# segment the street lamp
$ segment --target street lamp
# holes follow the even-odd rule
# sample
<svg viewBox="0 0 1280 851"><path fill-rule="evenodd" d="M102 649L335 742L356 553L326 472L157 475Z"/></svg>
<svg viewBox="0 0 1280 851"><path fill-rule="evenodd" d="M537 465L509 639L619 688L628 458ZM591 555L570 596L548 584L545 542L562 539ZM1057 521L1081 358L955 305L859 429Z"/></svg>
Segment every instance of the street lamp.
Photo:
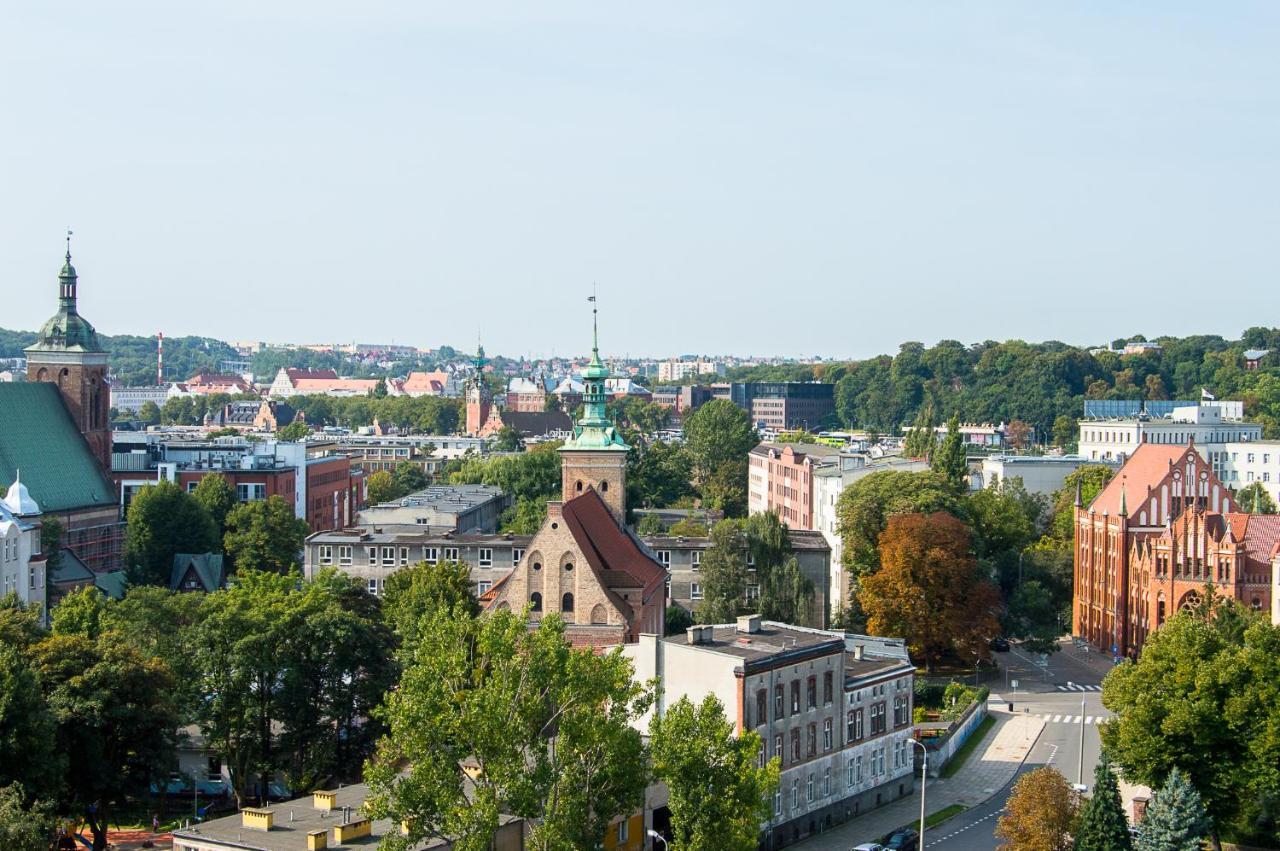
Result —
<svg viewBox="0 0 1280 851"><path fill-rule="evenodd" d="M647 832L648 836L663 843L664 851L669 847L666 839L658 832L652 829L648 829Z"/></svg>
<svg viewBox="0 0 1280 851"><path fill-rule="evenodd" d="M924 744L915 738L908 739L912 744L921 748L922 754L921 793L921 805L919 839L919 851L924 851L925 847L925 798L927 774L927 749Z"/></svg>
<svg viewBox="0 0 1280 851"><path fill-rule="evenodd" d="M1083 771L1084 749L1086 699L1085 694L1082 694L1081 699L1080 733L1079 740L1080 747L1079 756L1077 785L1083 785Z"/></svg>

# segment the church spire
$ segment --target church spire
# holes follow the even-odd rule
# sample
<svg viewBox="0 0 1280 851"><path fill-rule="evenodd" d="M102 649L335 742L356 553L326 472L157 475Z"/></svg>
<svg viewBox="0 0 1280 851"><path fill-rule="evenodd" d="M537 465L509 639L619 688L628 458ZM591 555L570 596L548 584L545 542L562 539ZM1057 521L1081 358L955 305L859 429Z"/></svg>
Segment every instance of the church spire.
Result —
<svg viewBox="0 0 1280 851"><path fill-rule="evenodd" d="M609 418L607 408L607 380L610 374L600 357L598 343L598 312L595 292L587 300L592 304L593 330L592 357L582 373L584 387L583 400L583 415L575 425L574 436L566 445L565 449L601 449L620 448L624 450L629 448L618 434Z"/></svg>

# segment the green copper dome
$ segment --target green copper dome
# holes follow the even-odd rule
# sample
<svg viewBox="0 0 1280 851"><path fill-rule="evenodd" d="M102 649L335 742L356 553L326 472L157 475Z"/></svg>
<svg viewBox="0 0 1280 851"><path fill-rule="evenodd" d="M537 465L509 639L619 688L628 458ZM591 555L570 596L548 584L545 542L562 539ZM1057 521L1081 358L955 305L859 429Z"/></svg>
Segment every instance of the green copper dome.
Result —
<svg viewBox="0 0 1280 851"><path fill-rule="evenodd" d="M607 413L607 400L606 381L611 373L601 360L598 351L598 332L594 326L595 311L593 309L593 341L592 358L582 373L584 388L582 418L575 424L574 436L565 443L563 449L570 450L613 450L626 451L630 449L609 419Z"/></svg>
<svg viewBox="0 0 1280 851"><path fill-rule="evenodd" d="M59 305L57 313L45 322L41 329L37 341L26 351L63 351L104 352L103 348L92 325L77 313L77 275L68 252L65 263L59 274Z"/></svg>

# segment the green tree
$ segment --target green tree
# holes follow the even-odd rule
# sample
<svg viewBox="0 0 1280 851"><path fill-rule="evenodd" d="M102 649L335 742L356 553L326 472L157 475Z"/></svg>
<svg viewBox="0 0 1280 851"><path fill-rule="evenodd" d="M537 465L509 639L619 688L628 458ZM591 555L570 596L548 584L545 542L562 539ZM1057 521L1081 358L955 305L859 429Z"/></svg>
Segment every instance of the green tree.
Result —
<svg viewBox="0 0 1280 851"><path fill-rule="evenodd" d="M194 723L197 705L204 696L199 692L197 656L206 650L196 645L194 632L205 613L206 596L202 593L180 592L153 586L130 587L122 600L112 601L98 593L105 606L99 620L100 632L109 632L147 657L161 660L173 675L173 701L177 708L183 724Z"/></svg>
<svg viewBox="0 0 1280 851"><path fill-rule="evenodd" d="M1034 652L1049 653L1058 651L1057 641L1063 631L1058 620L1060 611L1050 590L1038 579L1030 579L1017 586L1008 603L1006 617L1004 621L1004 634L1010 638L1021 639L1026 647Z"/></svg>
<svg viewBox="0 0 1280 851"><path fill-rule="evenodd" d="M1235 500L1237 506L1242 510L1250 513L1271 515L1277 513L1277 505L1261 482L1255 482L1245 486L1237 492Z"/></svg>
<svg viewBox="0 0 1280 851"><path fill-rule="evenodd" d="M238 504L227 516L227 529L224 539L224 550L237 571L248 569L263 570L286 574L296 571L300 565L300 556L304 540L309 531L308 523L295 517L292 506L276 494L265 500Z"/></svg>
<svg viewBox="0 0 1280 851"><path fill-rule="evenodd" d="M480 614L480 607L475 595L475 587L470 578L470 567L466 562L442 560L434 564L423 562L395 572L387 578L382 608L385 619L400 641L403 658L411 659L416 652L422 624L437 613L459 611L475 618Z"/></svg>
<svg viewBox="0 0 1280 851"><path fill-rule="evenodd" d="M687 629L695 623L693 616L687 609L677 605L671 605L666 608L665 614L664 635L671 635L683 634Z"/></svg>
<svg viewBox="0 0 1280 851"><path fill-rule="evenodd" d="M192 496L207 512L212 520L217 536L216 540L220 543L225 532L226 518L237 502L236 490L226 477L219 473L210 473L203 477L192 492Z"/></svg>
<svg viewBox="0 0 1280 851"><path fill-rule="evenodd" d="M949 421L946 434L930 460L931 469L943 476L957 494L964 494L968 488L968 468L966 452L958 416L954 415Z"/></svg>
<svg viewBox="0 0 1280 851"><path fill-rule="evenodd" d="M63 524L55 517L42 515L40 532L41 552L46 555L46 576L51 576L57 571L61 564L62 554L62 542L64 531Z"/></svg>
<svg viewBox="0 0 1280 851"><path fill-rule="evenodd" d="M709 508L721 511L727 517L741 517L746 515L748 507L747 483L749 463L746 457L737 460L721 463L703 483L701 489L704 504Z"/></svg>
<svg viewBox="0 0 1280 851"><path fill-rule="evenodd" d="M727 720L722 703L712 694L696 706L684 696L653 719L650 729L654 778L665 783L668 789L673 851L720 849L727 851L750 851L758 846L761 826L770 815L770 800L780 781L780 763L777 757L760 767L761 739L753 729L736 736L734 725Z"/></svg>
<svg viewBox="0 0 1280 851"><path fill-rule="evenodd" d="M711 624L730 622L744 610L749 576L747 561L747 541L739 523L731 520L722 520L711 529L710 544L702 556L700 571L703 593L702 603L697 612L698 621Z"/></svg>
<svg viewBox="0 0 1280 851"><path fill-rule="evenodd" d="M388 503L399 499L404 494L400 489L391 472L386 470L380 470L371 474L366 481L367 495L369 504L374 505Z"/></svg>
<svg viewBox="0 0 1280 851"><path fill-rule="evenodd" d="M392 474L392 478L403 496L426 488L430 483L421 465L406 461L398 464Z"/></svg>
<svg viewBox="0 0 1280 851"><path fill-rule="evenodd" d="M536 497L519 501L503 513L500 526L500 532L504 534L527 535L534 535L541 527L546 517L548 499L544 497Z"/></svg>
<svg viewBox="0 0 1280 851"><path fill-rule="evenodd" d="M1116 778L1105 753L1095 766L1093 794L1082 807L1074 845L1075 851L1130 851L1131 841Z"/></svg>
<svg viewBox="0 0 1280 851"><path fill-rule="evenodd" d="M164 776L175 758L174 742L178 716L171 701L172 676L162 661L145 657L107 632L95 642L81 635L54 635L32 648L56 727L56 749L61 753L74 755L74 770L64 773L65 791L62 810L82 813L93 835L93 851L105 851L107 843L106 829L116 808L146 793L152 781Z"/></svg>
<svg viewBox="0 0 1280 851"><path fill-rule="evenodd" d="M161 481L154 485L142 488L135 494L128 508L125 547L130 580L135 584L165 585L169 581L174 555L178 553L200 553L214 551L217 546L216 528L207 510L193 497L173 482Z"/></svg>
<svg viewBox="0 0 1280 851"><path fill-rule="evenodd" d="M1003 481L994 481L986 487L968 494L964 501L965 511L974 530L975 546L980 557L992 558L1002 553L1018 553L1036 539L1038 523L1047 509L1046 501L1041 497L1027 493L1019 477Z"/></svg>
<svg viewBox="0 0 1280 851"><path fill-rule="evenodd" d="M1078 441L1078 428L1076 419L1068 414L1061 414L1054 419L1052 429L1052 440L1054 446L1065 448L1076 445Z"/></svg>
<svg viewBox="0 0 1280 851"><path fill-rule="evenodd" d="M372 791L365 808L375 819L388 817L407 826L407 833L382 840L390 851L415 847L428 838L449 839L459 851L480 851L489 847L503 813L531 819L530 848L539 849L596 847L612 820L641 806L648 773L641 736L631 723L651 706L651 696L633 681L630 663L616 650L606 654L566 646L563 623L555 615L542 619L534 629L526 618L506 610L479 619L462 612L442 610L423 620L420 647L382 711L390 729L365 771Z"/></svg>
<svg viewBox="0 0 1280 851"><path fill-rule="evenodd" d="M90 585L69 592L52 611L51 616L53 633L61 635L80 635L94 641L102 634L109 603L104 594L96 586Z"/></svg>
<svg viewBox="0 0 1280 851"><path fill-rule="evenodd" d="M670 536L691 538L694 537L706 537L710 534L708 528L702 523L696 521L689 517L685 517L672 525L668 532Z"/></svg>
<svg viewBox="0 0 1280 851"><path fill-rule="evenodd" d="M1146 810L1135 846L1135 851L1200 851L1203 847L1202 839L1211 833L1212 825L1199 794L1180 770L1175 767Z"/></svg>
<svg viewBox="0 0 1280 851"><path fill-rule="evenodd" d="M297 420L277 429L276 439L280 441L289 442L297 442L305 440L312 430L304 420Z"/></svg>
<svg viewBox="0 0 1280 851"><path fill-rule="evenodd" d="M495 436L492 447L494 451L501 452L520 452L524 447L524 443L520 432L509 426L503 426Z"/></svg>
<svg viewBox="0 0 1280 851"><path fill-rule="evenodd" d="M158 425L161 421L161 408L153 401L148 400L143 402L137 412L137 418L142 421L150 425Z"/></svg>
<svg viewBox="0 0 1280 851"><path fill-rule="evenodd" d="M643 514L636 526L636 533L643 537L661 535L665 532L662 521L660 516L656 514Z"/></svg>
<svg viewBox="0 0 1280 851"><path fill-rule="evenodd" d="M1077 484L1079 484L1082 505L1087 508L1115 474L1113 469L1104 465L1087 464L1079 467L1065 478L1063 487L1054 493L1052 504L1052 519L1048 532L1057 541L1069 547L1074 539L1074 507Z"/></svg>
<svg viewBox="0 0 1280 851"><path fill-rule="evenodd" d="M865 476L844 489L837 503L838 531L842 538L844 565L852 576L859 577L876 572L880 562L878 547L880 535L885 531L889 517L904 513L929 513L944 511L960 517L963 513L962 504L943 478L933 472L882 471Z"/></svg>
<svg viewBox="0 0 1280 851"><path fill-rule="evenodd" d="M628 458L627 477L627 494L628 504L635 507L670 507L693 495L691 457L681 444L653 441L642 449L633 448Z"/></svg>
<svg viewBox="0 0 1280 851"><path fill-rule="evenodd" d="M0 642L0 761L0 787L11 787L15 784L33 797L44 797L56 791L67 755L54 750L55 727L42 691L39 675L20 649Z"/></svg>
<svg viewBox="0 0 1280 851"><path fill-rule="evenodd" d="M1256 785L1264 765L1251 750L1267 738L1268 713L1259 713L1256 701L1275 687L1260 683L1253 670L1270 671L1267 665L1252 670L1246 660L1255 648L1269 651L1280 647L1269 624L1252 625L1242 634L1232 615L1237 606L1207 599L1198 611L1181 610L1149 637L1137 662L1121 664L1109 673L1103 682L1103 703L1116 717L1100 729L1103 747L1131 782L1159 788L1176 766L1203 796L1206 807L1217 825L1231 824L1265 787ZM1251 708L1247 717L1236 700L1249 700ZM1270 779L1273 784L1277 773L1273 768Z"/></svg>
<svg viewBox="0 0 1280 851"><path fill-rule="evenodd" d="M50 807L45 802L29 800L25 789L20 783L13 783L8 785L0 785L0 846L8 851L48 851L53 845L56 826L56 820Z"/></svg>
<svg viewBox="0 0 1280 851"><path fill-rule="evenodd" d="M920 409L912 428L904 436L903 453L907 458L930 459L935 452L937 441L936 427L937 423L932 406L926 405Z"/></svg>
<svg viewBox="0 0 1280 851"><path fill-rule="evenodd" d="M752 426L749 415L728 400L716 399L706 403L684 419L685 446L689 454L695 483L702 488L725 465L737 463L746 464L748 452L760 441ZM745 469L741 485L745 492Z"/></svg>

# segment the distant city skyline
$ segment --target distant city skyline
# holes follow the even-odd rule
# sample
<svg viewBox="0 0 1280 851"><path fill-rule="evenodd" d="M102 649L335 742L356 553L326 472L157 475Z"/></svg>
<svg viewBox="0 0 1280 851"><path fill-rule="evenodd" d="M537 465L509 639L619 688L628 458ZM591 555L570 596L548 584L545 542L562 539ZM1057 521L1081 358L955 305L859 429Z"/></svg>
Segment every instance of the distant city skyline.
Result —
<svg viewBox="0 0 1280 851"><path fill-rule="evenodd" d="M472 349L478 329L487 349L512 356L572 356L589 351L591 284L600 290L602 351L614 357L704 353L849 359L896 353L902 341L1056 340L1085 347L1132 335L1240 334L1249 325L1278 325L1272 288L1280 270L1273 233L1280 207L1280 85L1280 8L1257 2L1216 8L1182 1L1157 6L821 3L797 10L764 3L649 4L639 13L587 3L459 5L230 2L184 8L143 0L110 7L81 2L11 9L0 43L8 131L0 137L0 291L7 305L0 327L33 330L50 314L67 225L72 227L83 311L102 333L320 342L357 340Z"/></svg>

